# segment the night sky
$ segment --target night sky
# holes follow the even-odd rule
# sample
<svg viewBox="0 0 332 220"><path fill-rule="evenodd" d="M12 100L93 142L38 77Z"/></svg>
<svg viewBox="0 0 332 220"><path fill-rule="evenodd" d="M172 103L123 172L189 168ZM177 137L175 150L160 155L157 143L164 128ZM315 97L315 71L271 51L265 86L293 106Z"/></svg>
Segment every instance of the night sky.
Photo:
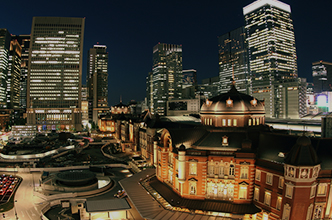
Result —
<svg viewBox="0 0 332 220"><path fill-rule="evenodd" d="M11 34L31 34L32 16L85 17L83 76L82 81L85 85L87 64L87 50L98 42L107 46L109 54L109 105L118 104L121 95L124 103L134 100L139 101L144 99L146 86L145 81L147 74L152 70L152 49L158 42L183 45L183 69L196 69L199 83L202 79L218 75L218 44L217 37L232 30L244 25L244 20L242 8L254 1L251 0L206 0L202 1L194 0L108 0L87 0L28 1L17 0L13 2L7 1L1 1L0 28L7 28ZM332 62L331 14L332 0L283 0L291 6L296 42L298 61L298 69L299 77L305 77L312 82L311 69L311 62L322 60Z"/></svg>

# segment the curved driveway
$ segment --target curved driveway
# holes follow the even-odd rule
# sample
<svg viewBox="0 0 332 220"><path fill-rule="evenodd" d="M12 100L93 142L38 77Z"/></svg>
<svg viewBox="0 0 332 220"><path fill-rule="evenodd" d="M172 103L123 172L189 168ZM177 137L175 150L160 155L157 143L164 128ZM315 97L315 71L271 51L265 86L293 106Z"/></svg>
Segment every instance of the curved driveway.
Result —
<svg viewBox="0 0 332 220"><path fill-rule="evenodd" d="M18 219L23 220L33 220L40 219L42 205L44 200L38 197L33 195L33 182L35 183L35 187L39 185L39 181L40 173L21 173L17 175L23 178L23 179L15 194L15 206L13 209L6 213L6 218L15 220L15 211L16 209Z"/></svg>

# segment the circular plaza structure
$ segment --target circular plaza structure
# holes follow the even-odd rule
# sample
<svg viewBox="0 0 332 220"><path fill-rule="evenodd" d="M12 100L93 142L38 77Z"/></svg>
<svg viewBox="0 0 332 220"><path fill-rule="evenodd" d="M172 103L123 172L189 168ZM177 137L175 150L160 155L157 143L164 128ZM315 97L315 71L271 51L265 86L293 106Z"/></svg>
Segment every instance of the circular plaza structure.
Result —
<svg viewBox="0 0 332 220"><path fill-rule="evenodd" d="M96 174L90 171L86 170L68 170L70 171L65 171L57 173L56 176L57 183L62 185L71 187L72 186L85 186L93 184L98 182L97 181Z"/></svg>
<svg viewBox="0 0 332 220"><path fill-rule="evenodd" d="M95 173L92 172L87 170L69 170L57 173L56 172L55 179L55 183L57 187L55 187L61 190L59 191L74 192L80 192L94 190L98 189L98 180Z"/></svg>

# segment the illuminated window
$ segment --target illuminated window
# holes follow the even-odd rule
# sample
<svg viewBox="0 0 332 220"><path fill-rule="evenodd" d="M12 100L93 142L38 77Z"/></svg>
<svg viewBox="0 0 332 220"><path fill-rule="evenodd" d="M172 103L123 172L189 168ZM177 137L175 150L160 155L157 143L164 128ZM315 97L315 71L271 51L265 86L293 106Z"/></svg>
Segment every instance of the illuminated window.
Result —
<svg viewBox="0 0 332 220"><path fill-rule="evenodd" d="M283 213L282 220L289 220L290 218L290 212L291 208L289 204L285 204L283 209Z"/></svg>
<svg viewBox="0 0 332 220"><path fill-rule="evenodd" d="M264 204L268 206L270 206L271 200L271 192L266 191L265 193L264 200Z"/></svg>
<svg viewBox="0 0 332 220"><path fill-rule="evenodd" d="M228 146L228 137L227 136L223 136L222 139L222 146Z"/></svg>
<svg viewBox="0 0 332 220"><path fill-rule="evenodd" d="M252 119L249 119L248 121L248 125L251 126L252 122Z"/></svg>
<svg viewBox="0 0 332 220"><path fill-rule="evenodd" d="M280 196L278 196L276 204L276 209L279 210L281 209L282 199L282 197Z"/></svg>
<svg viewBox="0 0 332 220"><path fill-rule="evenodd" d="M222 126L226 126L226 119L222 119Z"/></svg>
<svg viewBox="0 0 332 220"><path fill-rule="evenodd" d="M256 118L252 119L252 124L254 127L255 123L255 119Z"/></svg>
<svg viewBox="0 0 332 220"><path fill-rule="evenodd" d="M316 185L315 185L311 187L310 196L310 198L313 198L315 196L316 190Z"/></svg>
<svg viewBox="0 0 332 220"><path fill-rule="evenodd" d="M248 179L248 173L249 167L247 166L241 166L240 171L240 179Z"/></svg>
<svg viewBox="0 0 332 220"><path fill-rule="evenodd" d="M173 183L173 173L171 169L169 169L168 175L168 179L170 183Z"/></svg>
<svg viewBox="0 0 332 220"><path fill-rule="evenodd" d="M284 184L284 177L279 177L279 182L278 187L282 189Z"/></svg>
<svg viewBox="0 0 332 220"><path fill-rule="evenodd" d="M237 124L237 119L233 119L233 126L235 126L236 128Z"/></svg>
<svg viewBox="0 0 332 220"><path fill-rule="evenodd" d="M214 174L214 166L213 162L209 162L208 167L208 174L209 176L213 176Z"/></svg>
<svg viewBox="0 0 332 220"><path fill-rule="evenodd" d="M256 124L259 125L259 118L256 119Z"/></svg>
<svg viewBox="0 0 332 220"><path fill-rule="evenodd" d="M289 186L291 185L286 184L286 190L285 197L292 199L293 190L293 186Z"/></svg>
<svg viewBox="0 0 332 220"><path fill-rule="evenodd" d="M189 183L189 187L190 193L189 191L190 195L196 195L197 193L197 180L193 178L188 181Z"/></svg>
<svg viewBox="0 0 332 220"><path fill-rule="evenodd" d="M314 219L321 219L323 216L323 211L324 207L323 204L316 204L315 209L314 215Z"/></svg>
<svg viewBox="0 0 332 220"><path fill-rule="evenodd" d="M326 194L327 185L325 184L320 184L318 185L317 196L325 196Z"/></svg>
<svg viewBox="0 0 332 220"><path fill-rule="evenodd" d="M229 119L227 120L228 126L231 126L231 119Z"/></svg>
<svg viewBox="0 0 332 220"><path fill-rule="evenodd" d="M189 164L189 175L197 175L197 161L191 161Z"/></svg>
<svg viewBox="0 0 332 220"><path fill-rule="evenodd" d="M259 201L259 188L257 187L255 187L254 196L254 200Z"/></svg>
<svg viewBox="0 0 332 220"><path fill-rule="evenodd" d="M263 220L269 220L269 215L267 213L263 213Z"/></svg>
<svg viewBox="0 0 332 220"><path fill-rule="evenodd" d="M247 185L243 185L245 184L241 185L240 184L239 195L239 199L247 199Z"/></svg>
<svg viewBox="0 0 332 220"><path fill-rule="evenodd" d="M269 173L266 173L266 184L272 185L273 181L273 175Z"/></svg>
<svg viewBox="0 0 332 220"><path fill-rule="evenodd" d="M260 181L261 179L261 171L257 169L256 168L255 180Z"/></svg>

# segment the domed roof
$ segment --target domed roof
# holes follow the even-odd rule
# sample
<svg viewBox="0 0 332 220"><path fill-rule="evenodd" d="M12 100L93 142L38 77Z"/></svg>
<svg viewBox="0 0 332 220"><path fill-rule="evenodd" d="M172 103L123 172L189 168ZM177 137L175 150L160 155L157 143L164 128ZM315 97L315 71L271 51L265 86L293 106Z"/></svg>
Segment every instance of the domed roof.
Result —
<svg viewBox="0 0 332 220"><path fill-rule="evenodd" d="M221 94L212 98L208 100L203 104L201 109L201 113L206 114L212 113L223 114L223 113L230 114L228 113L235 114L265 114L264 102L257 99L249 95L242 93L238 92L234 85L232 85L231 89L226 93Z"/></svg>
<svg viewBox="0 0 332 220"><path fill-rule="evenodd" d="M317 154L314 148L312 147L310 138L305 136L302 136L297 139L296 144L292 147L290 151L287 155L285 159L285 163L288 164L298 166L313 166L319 164L320 162L318 158Z"/></svg>

